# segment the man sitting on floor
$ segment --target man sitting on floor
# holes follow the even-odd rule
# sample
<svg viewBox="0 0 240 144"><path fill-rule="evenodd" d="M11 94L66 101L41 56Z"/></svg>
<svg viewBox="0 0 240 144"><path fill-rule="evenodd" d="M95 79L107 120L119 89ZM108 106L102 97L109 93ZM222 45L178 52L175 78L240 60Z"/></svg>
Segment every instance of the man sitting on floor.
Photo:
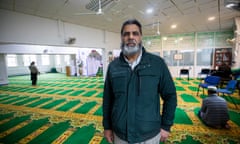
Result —
<svg viewBox="0 0 240 144"><path fill-rule="evenodd" d="M203 122L208 126L215 128L230 128L230 127L227 123L227 122L229 119L229 115L228 111L227 104L226 100L223 98L218 96L216 90L217 92L217 88L214 86L208 86L208 97L204 98L202 102L202 106L198 114L198 115Z"/></svg>

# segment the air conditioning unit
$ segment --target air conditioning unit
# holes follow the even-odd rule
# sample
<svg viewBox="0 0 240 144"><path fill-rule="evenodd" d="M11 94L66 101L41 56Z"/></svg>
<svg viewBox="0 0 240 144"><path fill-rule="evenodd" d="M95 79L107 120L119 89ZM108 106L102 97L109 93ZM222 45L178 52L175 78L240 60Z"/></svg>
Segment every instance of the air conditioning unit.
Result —
<svg viewBox="0 0 240 144"><path fill-rule="evenodd" d="M224 5L225 7L239 11L240 11L240 0L224 0Z"/></svg>

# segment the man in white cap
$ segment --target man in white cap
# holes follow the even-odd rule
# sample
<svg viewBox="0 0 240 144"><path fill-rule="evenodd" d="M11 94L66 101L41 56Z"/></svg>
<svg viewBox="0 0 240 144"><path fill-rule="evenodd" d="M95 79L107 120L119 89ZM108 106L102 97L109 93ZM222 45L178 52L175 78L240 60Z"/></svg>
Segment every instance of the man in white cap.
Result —
<svg viewBox="0 0 240 144"><path fill-rule="evenodd" d="M198 114L198 115L206 125L211 127L218 128L230 128L230 127L227 122L229 119L229 115L228 110L227 103L225 99L217 95L217 88L214 86L208 86L208 97L204 98L202 102L202 106Z"/></svg>

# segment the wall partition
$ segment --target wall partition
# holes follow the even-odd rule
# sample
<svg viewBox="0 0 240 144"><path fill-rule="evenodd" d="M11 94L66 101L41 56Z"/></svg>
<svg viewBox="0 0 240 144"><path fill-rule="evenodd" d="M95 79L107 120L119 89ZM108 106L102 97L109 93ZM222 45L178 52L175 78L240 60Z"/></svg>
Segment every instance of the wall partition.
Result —
<svg viewBox="0 0 240 144"><path fill-rule="evenodd" d="M234 37L233 31L223 31L219 32L201 32L197 33L179 34L168 35L156 36L144 36L143 41L144 46L147 50L151 52L156 52L154 51L160 52L161 57L163 57L169 68L174 77L177 77L179 73L179 69L186 68L190 70L190 77L197 77L197 75L201 70L203 68L209 68L213 69L214 55L215 49L220 48L227 48L231 49L233 47L225 40L230 39Z"/></svg>

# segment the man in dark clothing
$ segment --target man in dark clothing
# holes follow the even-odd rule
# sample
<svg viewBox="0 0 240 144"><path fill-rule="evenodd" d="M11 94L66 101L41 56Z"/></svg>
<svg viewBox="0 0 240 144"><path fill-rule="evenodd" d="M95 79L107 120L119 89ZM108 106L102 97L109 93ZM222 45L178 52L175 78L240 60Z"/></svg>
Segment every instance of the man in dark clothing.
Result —
<svg viewBox="0 0 240 144"><path fill-rule="evenodd" d="M109 143L122 144L134 143L155 144L159 144L160 141L166 141L169 135L171 126L173 125L174 116L177 104L176 89L170 73L163 59L158 56L146 52L142 45L142 30L141 25L137 20L133 19L134 20L129 20L123 23L121 31L121 38L122 40L120 57L116 59L109 64L104 86L103 103L103 118L104 136ZM160 96L163 101L163 105L160 104ZM162 105L162 111L160 111L161 107Z"/></svg>
<svg viewBox="0 0 240 144"><path fill-rule="evenodd" d="M227 104L226 100L223 98L218 96L216 90L218 89L214 86L209 86L208 89L208 97L204 99L203 98L202 106L198 114L198 115L202 120L205 124L211 127L218 128L230 128L227 122L229 119L229 115L228 111Z"/></svg>
<svg viewBox="0 0 240 144"><path fill-rule="evenodd" d="M31 63L29 67L30 73L31 73L31 77L32 85L35 86L36 86L37 82L37 75L41 73L39 72L37 67L35 66L35 62L34 61L32 62Z"/></svg>

